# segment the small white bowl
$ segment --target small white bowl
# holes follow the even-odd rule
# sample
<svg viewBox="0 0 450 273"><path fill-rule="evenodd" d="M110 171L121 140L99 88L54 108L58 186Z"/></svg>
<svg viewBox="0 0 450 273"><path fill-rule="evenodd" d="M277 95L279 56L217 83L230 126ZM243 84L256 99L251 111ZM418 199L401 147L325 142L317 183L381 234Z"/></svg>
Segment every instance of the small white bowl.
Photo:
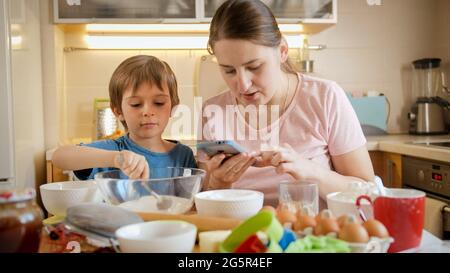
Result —
<svg viewBox="0 0 450 273"><path fill-rule="evenodd" d="M232 218L241 219L245 219L254 215L259 212L263 205L264 194L260 192L251 190L235 189L226 189L224 190L214 190L201 192L195 195L195 203L198 214L208 216Z"/></svg>
<svg viewBox="0 0 450 273"><path fill-rule="evenodd" d="M360 215L356 205L356 200L358 196L354 193L348 192L335 192L327 195L327 204L328 208L333 214L337 218L343 215L349 214L353 215L359 219ZM373 209L371 205L366 201L362 199L361 206L367 220L368 219L373 218Z"/></svg>
<svg viewBox="0 0 450 273"><path fill-rule="evenodd" d="M197 227L194 225L184 221L172 220L159 220L157 221L153 221L128 225L120 228L115 233L120 247L120 251L126 253L191 253L194 246L197 233Z"/></svg>
<svg viewBox="0 0 450 273"><path fill-rule="evenodd" d="M67 208L81 203L102 202L102 197L94 181L92 180L88 180L84 181L75 181L59 182L44 184L40 186L40 192L42 200L46 210L53 215L65 215Z"/></svg>

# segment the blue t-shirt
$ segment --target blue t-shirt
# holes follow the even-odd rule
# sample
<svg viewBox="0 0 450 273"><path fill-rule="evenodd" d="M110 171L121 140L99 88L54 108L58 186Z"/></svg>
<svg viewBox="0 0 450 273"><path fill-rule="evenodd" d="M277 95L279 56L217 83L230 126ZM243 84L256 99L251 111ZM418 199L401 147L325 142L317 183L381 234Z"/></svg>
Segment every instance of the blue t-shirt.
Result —
<svg viewBox="0 0 450 273"><path fill-rule="evenodd" d="M125 135L114 140L103 140L97 141L87 144L81 144L79 145L107 150L116 151L128 150L141 155L145 157L151 169L152 168L177 167L198 168L192 151L189 147L178 142L170 140L172 142L176 143L175 147L166 153L153 152L142 147L132 141L129 137ZM96 173L107 171L117 170L117 168L109 167L111 168L97 168L73 171L78 179L84 180L89 179L93 179Z"/></svg>

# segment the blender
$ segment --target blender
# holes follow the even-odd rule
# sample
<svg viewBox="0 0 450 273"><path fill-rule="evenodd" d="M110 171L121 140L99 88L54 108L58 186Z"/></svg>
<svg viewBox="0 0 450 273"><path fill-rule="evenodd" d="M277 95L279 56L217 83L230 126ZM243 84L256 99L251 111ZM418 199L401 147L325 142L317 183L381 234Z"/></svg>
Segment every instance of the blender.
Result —
<svg viewBox="0 0 450 273"><path fill-rule="evenodd" d="M409 134L422 135L445 134L448 132L444 119L444 109L448 106L448 102L440 97L438 96L443 89L442 82L442 75L440 68L441 59L435 58L427 58L413 61L413 81L412 86L413 96L416 100L408 114L408 118L410 121Z"/></svg>

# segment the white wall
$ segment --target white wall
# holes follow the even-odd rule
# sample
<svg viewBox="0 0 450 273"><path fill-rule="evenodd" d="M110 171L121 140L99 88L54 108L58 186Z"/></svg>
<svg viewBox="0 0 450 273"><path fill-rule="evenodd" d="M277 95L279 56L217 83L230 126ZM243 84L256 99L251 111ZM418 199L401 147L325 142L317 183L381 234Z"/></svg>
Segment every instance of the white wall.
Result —
<svg viewBox="0 0 450 273"><path fill-rule="evenodd" d="M435 48L436 56L442 58L443 62L443 71L445 71L447 80L447 86L450 86L450 0L438 0L437 8L435 40ZM445 97L450 101L450 94Z"/></svg>
<svg viewBox="0 0 450 273"><path fill-rule="evenodd" d="M63 50L64 46L64 33L60 28L53 24L53 17L51 5L52 0L40 0L41 21L40 30L41 35L42 49L41 51L42 55L43 91L45 99L44 102L44 118L45 122L44 129L46 134L45 141L45 146L47 150L57 146L59 139L67 139L67 119L65 115L66 105L66 101L64 89L64 54Z"/></svg>
<svg viewBox="0 0 450 273"><path fill-rule="evenodd" d="M15 149L16 186L20 187L34 187L40 184L44 181L45 171L45 159L43 109L42 81L40 35L40 17L39 0L26 0L22 1L10 0L10 5L21 8L22 12L20 17L12 18L12 23L16 23L20 26L23 43L12 51L12 88L14 107Z"/></svg>

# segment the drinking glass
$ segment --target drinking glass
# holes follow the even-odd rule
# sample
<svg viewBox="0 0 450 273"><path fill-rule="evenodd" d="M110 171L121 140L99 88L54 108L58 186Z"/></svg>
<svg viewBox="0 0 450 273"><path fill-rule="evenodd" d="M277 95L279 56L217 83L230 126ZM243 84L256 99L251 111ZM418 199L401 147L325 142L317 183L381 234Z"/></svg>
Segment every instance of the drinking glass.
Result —
<svg viewBox="0 0 450 273"><path fill-rule="evenodd" d="M318 185L313 183L299 182L281 182L279 186L279 204L286 207L290 210L294 212L300 211L307 210L309 214L317 215L319 211L319 200Z"/></svg>

